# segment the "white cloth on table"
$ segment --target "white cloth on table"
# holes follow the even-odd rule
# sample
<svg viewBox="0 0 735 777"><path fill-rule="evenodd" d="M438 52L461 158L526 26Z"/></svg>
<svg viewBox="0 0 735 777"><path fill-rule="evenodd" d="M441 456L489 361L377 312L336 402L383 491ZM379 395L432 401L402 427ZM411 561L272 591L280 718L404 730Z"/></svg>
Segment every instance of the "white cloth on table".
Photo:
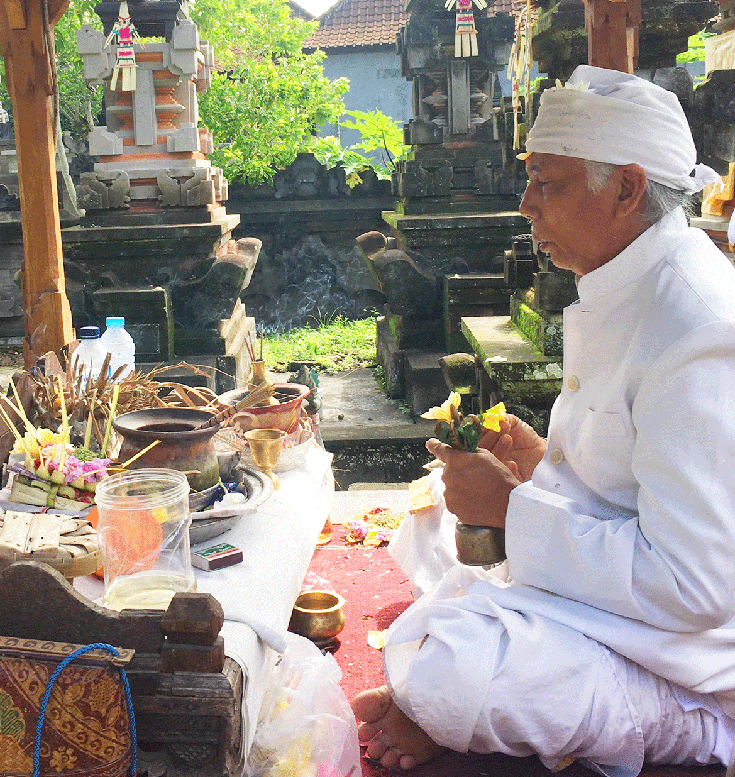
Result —
<svg viewBox="0 0 735 777"><path fill-rule="evenodd" d="M731 572L735 539L735 345L735 270L702 232L689 228L679 209L645 232L616 258L579 280L579 301L564 311L564 387L552 410L547 453L530 481L512 490L507 514L506 545L510 585L496 585L484 571L453 568L438 589L450 608L453 626L442 633L445 656L471 655L472 674L465 685L461 674L452 673L457 707L477 708L478 688L490 688L512 645L516 665L539 661L541 646L524 645L524 631L531 623L568 629L604 646L668 683L680 707L699 703L697 714L714 713L713 756L726 763L731 753L735 710L735 578ZM391 629L384 654L386 676L408 711L419 698L430 700L437 681L415 667L424 663L415 647L435 624L422 613L421 600L402 615ZM475 728L492 716L468 713L455 737L457 748L478 747L485 733L491 750L492 734ZM421 706L421 724L433 737L447 728L447 709L443 697L432 713L427 702ZM543 652L563 667L567 661L564 642L543 642ZM613 765L635 775L636 753L634 748ZM543 705L540 693L525 701L529 717ZM567 696L578 696L579 676L567 686ZM478 600L496 614L476 614ZM663 748L648 742L647 759ZM503 631L490 649L499 622ZM483 650L488 660L476 660Z"/></svg>
<svg viewBox="0 0 735 777"><path fill-rule="evenodd" d="M281 488L255 511L248 513L228 532L201 545L227 542L243 550L243 562L215 571L195 570L198 592L212 594L223 607L225 622L221 632L224 639L226 654L238 662L244 673L243 712L243 731L248 751L253 739L261 704L278 654L274 648L285 649L287 628L294 601L298 595L321 530L329 514L334 495L334 483L331 467L332 455L315 445L307 456L305 466L280 474ZM77 578L74 585L91 600L102 596L102 583L92 578Z"/></svg>

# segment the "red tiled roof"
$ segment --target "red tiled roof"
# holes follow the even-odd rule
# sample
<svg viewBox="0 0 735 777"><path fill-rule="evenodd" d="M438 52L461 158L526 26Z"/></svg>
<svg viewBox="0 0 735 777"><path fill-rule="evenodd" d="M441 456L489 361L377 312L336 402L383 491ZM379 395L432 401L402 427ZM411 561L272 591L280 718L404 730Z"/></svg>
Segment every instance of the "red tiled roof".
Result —
<svg viewBox="0 0 735 777"><path fill-rule="evenodd" d="M311 21L315 18L313 14L301 6L298 2L294 2L294 0L288 0L288 5L292 13L297 17L307 21Z"/></svg>
<svg viewBox="0 0 735 777"><path fill-rule="evenodd" d="M410 14L405 10L406 0L341 0L320 18L320 26L310 38L305 41L304 48L308 50L318 48L327 49L357 48L367 46L394 44L399 30L408 20ZM526 0L489 0L487 16L505 13L516 16L526 7Z"/></svg>
<svg viewBox="0 0 735 777"><path fill-rule="evenodd" d="M330 49L395 44L399 29L407 22L409 15L404 9L405 0L341 0L320 18L320 28L304 43L304 48L309 49L315 48Z"/></svg>

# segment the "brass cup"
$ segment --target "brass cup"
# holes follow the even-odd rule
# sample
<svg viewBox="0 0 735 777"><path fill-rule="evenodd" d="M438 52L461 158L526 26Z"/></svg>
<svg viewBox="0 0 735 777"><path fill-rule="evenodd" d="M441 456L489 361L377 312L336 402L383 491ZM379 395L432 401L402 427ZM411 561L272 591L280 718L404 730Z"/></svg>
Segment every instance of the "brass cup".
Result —
<svg viewBox="0 0 735 777"><path fill-rule="evenodd" d="M277 429L263 429L257 428L247 431L244 435L248 442L253 460L257 467L263 471L271 480L275 490L281 486L278 476L272 471L279 459L283 446L284 439L286 435L284 431Z"/></svg>
<svg viewBox="0 0 735 777"><path fill-rule="evenodd" d="M345 618L343 610L344 600L339 594L331 593L326 591L312 590L299 595L294 605L288 629L292 632L308 638L320 647L325 647L333 643L336 637L343 629Z"/></svg>
<svg viewBox="0 0 735 777"><path fill-rule="evenodd" d="M461 564L476 566L493 566L505 560L505 530L500 528L468 525L457 520L455 528L455 538L457 550L457 557Z"/></svg>

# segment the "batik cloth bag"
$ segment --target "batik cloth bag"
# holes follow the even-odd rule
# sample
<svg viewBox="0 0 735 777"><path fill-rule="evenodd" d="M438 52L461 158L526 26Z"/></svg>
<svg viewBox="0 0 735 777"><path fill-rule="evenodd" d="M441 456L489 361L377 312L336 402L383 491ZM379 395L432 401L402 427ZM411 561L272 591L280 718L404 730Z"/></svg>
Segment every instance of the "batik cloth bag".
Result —
<svg viewBox="0 0 735 777"><path fill-rule="evenodd" d="M116 649L102 643L87 646L0 636L0 777L19 777L35 775L42 777L122 777L134 773L136 757L135 727L129 688L123 669L132 656L133 651Z"/></svg>

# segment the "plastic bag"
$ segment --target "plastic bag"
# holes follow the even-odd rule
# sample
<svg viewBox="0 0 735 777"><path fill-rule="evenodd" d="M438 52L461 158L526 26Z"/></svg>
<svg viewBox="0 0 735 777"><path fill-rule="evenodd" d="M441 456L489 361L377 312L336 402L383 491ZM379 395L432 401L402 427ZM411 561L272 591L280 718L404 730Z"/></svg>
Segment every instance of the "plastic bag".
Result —
<svg viewBox="0 0 735 777"><path fill-rule="evenodd" d="M286 650L276 666L261 708L257 729L246 767L247 777L362 777L356 720L339 682L342 673L333 656L323 654L310 640L288 632Z"/></svg>

